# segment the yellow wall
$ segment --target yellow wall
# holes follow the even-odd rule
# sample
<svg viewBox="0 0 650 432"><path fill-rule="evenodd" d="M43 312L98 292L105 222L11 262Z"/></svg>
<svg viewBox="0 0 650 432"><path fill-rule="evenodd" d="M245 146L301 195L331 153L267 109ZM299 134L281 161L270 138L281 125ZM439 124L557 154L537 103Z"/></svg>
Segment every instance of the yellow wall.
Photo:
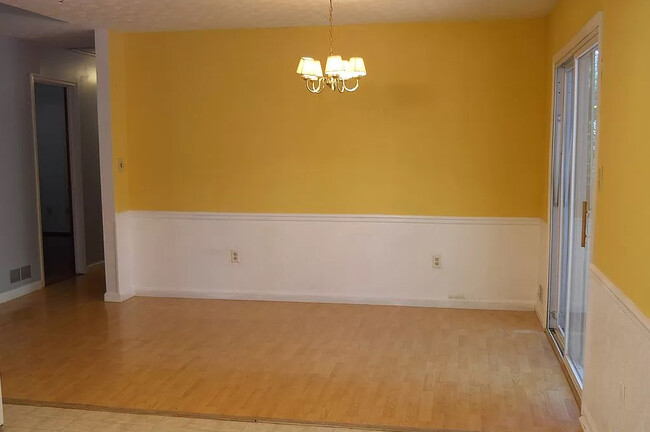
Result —
<svg viewBox="0 0 650 432"><path fill-rule="evenodd" d="M366 25L335 28L336 51L344 56L361 55L366 59L369 74L356 94L308 94L295 70L299 57L307 55L323 58L327 55L327 29L322 27L135 34L110 34L111 60L115 154L128 162L126 172L116 175L120 184L116 189L117 210L335 213L539 217L546 213L541 197L545 192L550 67L544 53L548 51L546 19L510 21ZM112 71L124 67L124 75Z"/></svg>
<svg viewBox="0 0 650 432"><path fill-rule="evenodd" d="M125 48L126 38L123 34L114 33L110 34L109 47L111 91L110 93L113 154L114 184L115 190L115 206L118 212L129 208L129 188L128 170L118 171L118 159L128 160L127 133L127 101L125 67Z"/></svg>
<svg viewBox="0 0 650 432"><path fill-rule="evenodd" d="M645 133L650 95L650 57L645 55L650 37L650 4L647 0L560 0L550 19L462 23L393 24L337 27L337 53L365 56L370 73L357 94L309 95L294 72L297 59L305 54L323 58L327 52L327 33L325 28L306 28L139 34L111 33L110 42L114 156L126 159L128 169L116 175L116 205L119 209L199 211L414 214L468 216L545 216L551 57L599 10L604 10L604 31L599 162L605 173L597 198L594 261L646 314L650 315L650 266L644 264L650 250L649 149Z"/></svg>
<svg viewBox="0 0 650 432"><path fill-rule="evenodd" d="M597 12L603 10L604 0L559 0L550 17L549 21L550 29L549 36L550 42L551 56L560 51L581 29Z"/></svg>
<svg viewBox="0 0 650 432"><path fill-rule="evenodd" d="M650 116L650 57L647 52L650 39L650 2L646 0L561 0L551 18L551 39L556 52L599 10L603 10L604 25L602 50L603 54L601 95L599 164L603 170L603 181L597 196L594 256L595 265L630 297L646 315L650 316L650 218L650 146L648 138L648 120Z"/></svg>

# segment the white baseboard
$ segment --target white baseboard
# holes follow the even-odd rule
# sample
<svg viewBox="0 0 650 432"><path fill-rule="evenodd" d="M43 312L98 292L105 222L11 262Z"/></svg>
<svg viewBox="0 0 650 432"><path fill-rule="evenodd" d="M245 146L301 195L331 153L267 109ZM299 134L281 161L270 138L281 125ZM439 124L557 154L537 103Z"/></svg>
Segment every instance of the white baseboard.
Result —
<svg viewBox="0 0 650 432"><path fill-rule="evenodd" d="M582 414L579 420L583 430L583 432L598 432L597 428L595 427L593 419L590 414L588 410L583 406L582 410Z"/></svg>
<svg viewBox="0 0 650 432"><path fill-rule="evenodd" d="M117 214L119 292L153 296L354 303L493 309L533 310L538 286L540 231L540 220L532 218L477 218L358 215L288 214L250 214L132 211ZM442 256L442 268L433 269L433 254ZM239 251L240 263L230 263L231 250Z"/></svg>
<svg viewBox="0 0 650 432"><path fill-rule="evenodd" d="M107 302L120 303L125 301L128 300L134 296L131 292L131 294L123 294L111 292L106 292L104 295L104 301Z"/></svg>
<svg viewBox="0 0 650 432"><path fill-rule="evenodd" d="M88 272L104 265L104 260L102 260L91 264L87 264L87 266L86 267Z"/></svg>
<svg viewBox="0 0 650 432"><path fill-rule="evenodd" d="M274 294L255 292L245 292L187 291L179 289L172 290L136 289L136 295L146 297L187 298L207 299L273 301L348 304L381 305L446 308L465 309L502 310L532 311L534 307L534 302L516 301L495 301L479 300L475 301L446 299L415 299L352 297L318 296L312 295L284 294L278 293Z"/></svg>
<svg viewBox="0 0 650 432"><path fill-rule="evenodd" d="M19 287L6 292L0 293L0 304L7 302L31 293L36 291L42 288L41 280L30 284Z"/></svg>
<svg viewBox="0 0 650 432"><path fill-rule="evenodd" d="M582 396L582 407L583 423L589 432L623 431L628 432L650 432L650 376L647 369L650 364L650 321L626 295L596 267L592 265L590 274L586 339L584 390Z"/></svg>

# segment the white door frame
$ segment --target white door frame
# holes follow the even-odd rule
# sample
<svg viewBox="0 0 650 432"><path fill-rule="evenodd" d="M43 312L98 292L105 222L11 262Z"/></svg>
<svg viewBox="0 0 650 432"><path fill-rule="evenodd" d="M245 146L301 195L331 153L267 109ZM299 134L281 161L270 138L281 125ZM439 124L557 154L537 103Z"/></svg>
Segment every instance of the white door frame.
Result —
<svg viewBox="0 0 650 432"><path fill-rule="evenodd" d="M550 109L550 132L548 152L547 175L547 219L546 241L544 250L547 258L545 263L547 275L549 269L551 241L551 231L550 227L552 211L553 183L553 151L555 123L555 83L557 79L556 74L557 69L570 54L578 49L586 40L590 39L595 32L597 33L601 65L603 57L602 43L603 35L603 16L602 12L597 12L585 25L564 47L553 56L552 63L552 70L551 75L553 84L551 90L553 92L552 101ZM549 299L550 277L546 282L546 295L542 305L544 309L541 314L543 318L543 327L547 328L549 305ZM594 157L597 165L598 167L599 136L600 128L598 128L596 139L597 147ZM592 224L595 220L596 194L593 194L593 205L594 211L592 215ZM600 108L598 111L598 122L600 125ZM599 99L601 93L599 90Z"/></svg>
<svg viewBox="0 0 650 432"><path fill-rule="evenodd" d="M556 98L555 85L557 78L556 73L558 68L572 55L579 53L590 40L596 38L600 53L599 58L602 66L603 16L602 12L598 12L560 51L553 56L552 86L553 96L551 106L551 119L548 168L547 201L547 241L548 249L546 250L548 259L546 263L548 276L546 290L546 298L543 305L545 309L543 313L545 330L549 333L548 322L549 322L551 277L550 270L552 230L551 230L553 198L553 154L556 124L555 120ZM567 360L560 352L559 348L551 337L553 347L561 362L566 369L575 395L580 400L582 396L582 389L574 375L570 372L571 366ZM593 156L595 166L599 168L598 157L600 145L600 99L602 91L599 87L598 96L598 103L597 122L599 126L596 132L596 149ZM595 225L597 180L592 180L596 186L591 188L591 203L590 226ZM587 247L593 248L593 241L589 241ZM593 228L588 235L592 236ZM602 67L598 70L602 72Z"/></svg>
<svg viewBox="0 0 650 432"><path fill-rule="evenodd" d="M35 84L47 84L64 88L66 92L66 104L68 128L68 148L72 213L74 247L75 259L75 271L79 274L87 273L83 195L83 184L80 130L80 121L79 106L76 82L65 81L32 73L30 79L34 157L36 196L39 243L41 286L45 286L45 275L42 230L40 189L37 129L35 89Z"/></svg>

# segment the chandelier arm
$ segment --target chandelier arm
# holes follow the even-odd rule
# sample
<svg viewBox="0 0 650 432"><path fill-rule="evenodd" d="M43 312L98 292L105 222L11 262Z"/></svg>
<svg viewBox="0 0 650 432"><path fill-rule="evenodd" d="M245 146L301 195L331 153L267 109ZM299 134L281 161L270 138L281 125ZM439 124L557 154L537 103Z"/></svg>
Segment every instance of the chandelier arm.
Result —
<svg viewBox="0 0 650 432"><path fill-rule="evenodd" d="M318 94L322 92L322 79L318 79L318 87L316 87L316 85L315 81L314 81L312 86L309 85L311 80L307 79L306 82L306 86L308 90L312 93Z"/></svg>
<svg viewBox="0 0 650 432"><path fill-rule="evenodd" d="M356 83L354 87L352 88L348 88L346 85L346 80L343 80L343 86L345 90L345 91L352 92L356 91L359 87L359 80L360 79L356 78Z"/></svg>

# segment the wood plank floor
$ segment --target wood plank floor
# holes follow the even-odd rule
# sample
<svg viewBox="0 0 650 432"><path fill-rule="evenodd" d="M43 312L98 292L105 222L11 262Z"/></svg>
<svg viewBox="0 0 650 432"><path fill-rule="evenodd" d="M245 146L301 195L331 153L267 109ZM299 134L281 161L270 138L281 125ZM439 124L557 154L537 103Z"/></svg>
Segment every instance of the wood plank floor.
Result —
<svg viewBox="0 0 650 432"><path fill-rule="evenodd" d="M0 369L4 398L122 408L313 422L497 432L578 432L578 408L555 356L533 313L351 305L181 299L136 298L122 304L103 303L103 275L101 271L56 285L0 306Z"/></svg>
<svg viewBox="0 0 650 432"><path fill-rule="evenodd" d="M21 405L5 405L5 422L1 432L50 432L54 431L69 432L384 432L379 430L306 425L261 422L216 420L176 416L150 415L102 411L71 409ZM438 432L433 429L427 432Z"/></svg>

